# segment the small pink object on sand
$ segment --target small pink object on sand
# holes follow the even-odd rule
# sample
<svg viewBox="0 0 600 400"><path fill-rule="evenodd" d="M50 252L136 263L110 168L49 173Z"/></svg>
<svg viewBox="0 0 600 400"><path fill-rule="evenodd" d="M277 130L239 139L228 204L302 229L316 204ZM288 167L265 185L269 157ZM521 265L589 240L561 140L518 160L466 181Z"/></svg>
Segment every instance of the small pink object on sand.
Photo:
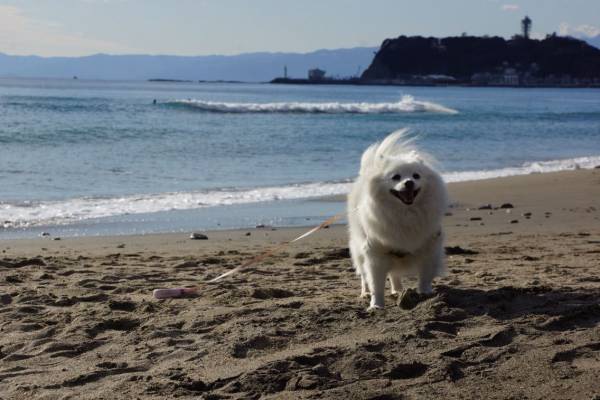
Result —
<svg viewBox="0 0 600 400"><path fill-rule="evenodd" d="M192 294L196 292L197 288L172 288L168 289L155 289L153 292L153 296L157 299L163 299L167 298L180 297L187 294Z"/></svg>

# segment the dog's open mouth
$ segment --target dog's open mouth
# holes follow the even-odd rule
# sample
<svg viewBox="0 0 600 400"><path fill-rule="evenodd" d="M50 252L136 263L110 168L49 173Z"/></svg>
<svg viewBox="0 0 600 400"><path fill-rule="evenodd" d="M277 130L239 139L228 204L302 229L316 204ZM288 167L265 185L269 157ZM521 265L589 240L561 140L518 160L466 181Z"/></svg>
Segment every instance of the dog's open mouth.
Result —
<svg viewBox="0 0 600 400"><path fill-rule="evenodd" d="M400 199L403 203L407 205L411 205L414 201L418 194L420 190L421 189L405 189L401 191L396 190L394 189L390 189L391 194Z"/></svg>

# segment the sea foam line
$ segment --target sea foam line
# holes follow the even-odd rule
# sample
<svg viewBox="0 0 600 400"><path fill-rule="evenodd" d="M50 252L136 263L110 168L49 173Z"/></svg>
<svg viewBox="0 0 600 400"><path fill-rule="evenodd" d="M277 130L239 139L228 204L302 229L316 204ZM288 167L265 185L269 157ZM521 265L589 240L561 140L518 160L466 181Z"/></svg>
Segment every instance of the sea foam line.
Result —
<svg viewBox="0 0 600 400"><path fill-rule="evenodd" d="M448 172L443 174L445 181L449 183L454 182L471 181L512 176L532 174L533 173L545 173L562 171L566 170L587 169L592 169L600 165L600 155L596 156L590 156L567 159L527 162L517 167L509 167L491 170L471 171Z"/></svg>
<svg viewBox="0 0 600 400"><path fill-rule="evenodd" d="M325 102L321 103L303 102L245 103L208 101L192 99L184 99L168 101L164 104L175 106L182 106L207 112L236 113L315 113L338 114L350 113L355 114L413 113L418 112L429 112L434 113L457 114L458 111L433 102L415 100L412 96L404 95L399 102L387 103L368 103L364 102L358 103Z"/></svg>
<svg viewBox="0 0 600 400"><path fill-rule="evenodd" d="M195 209L208 207L256 203L281 200L291 200L303 198L310 198L342 194L347 192L350 183L339 182L333 183L320 182L295 185L234 190L215 190L196 192L178 192L118 197L114 198L77 198L60 201L49 201L14 204L0 204L0 213L4 228L62 224L90 219L124 215Z"/></svg>
<svg viewBox="0 0 600 400"><path fill-rule="evenodd" d="M352 183L347 182L321 182L272 187L233 190L213 190L197 192L179 192L117 197L118 198L77 198L60 201L51 201L20 203L0 203L1 228L24 228L33 226L66 224L90 219L132 214L150 213L177 210L187 210L208 207L234 205L284 200L304 199L347 194ZM578 158L524 163L520 166L491 170L451 172L442 174L447 182L469 181L534 173L543 173L579 169L590 169L600 165L600 155Z"/></svg>

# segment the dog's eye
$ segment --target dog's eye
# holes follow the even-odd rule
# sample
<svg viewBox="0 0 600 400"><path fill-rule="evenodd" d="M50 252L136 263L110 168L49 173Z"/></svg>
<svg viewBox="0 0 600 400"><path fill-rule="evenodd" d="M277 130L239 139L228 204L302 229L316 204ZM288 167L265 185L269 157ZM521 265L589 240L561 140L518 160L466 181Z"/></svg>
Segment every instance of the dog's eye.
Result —
<svg viewBox="0 0 600 400"><path fill-rule="evenodd" d="M396 174L392 176L392 180L396 181L400 181L401 180L401 176L400 174Z"/></svg>
<svg viewBox="0 0 600 400"><path fill-rule="evenodd" d="M414 173L413 176L414 179L416 180L420 179L420 175L418 173Z"/></svg>

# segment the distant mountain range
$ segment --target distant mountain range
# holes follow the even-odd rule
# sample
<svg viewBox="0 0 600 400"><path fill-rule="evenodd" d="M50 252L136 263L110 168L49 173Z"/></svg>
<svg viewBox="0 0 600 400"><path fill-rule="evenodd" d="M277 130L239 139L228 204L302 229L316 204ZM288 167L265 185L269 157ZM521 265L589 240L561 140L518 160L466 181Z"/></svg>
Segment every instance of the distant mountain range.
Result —
<svg viewBox="0 0 600 400"><path fill-rule="evenodd" d="M289 77L306 77L309 69L317 67L326 71L328 76L351 77L360 75L370 64L378 47L358 47L346 49L322 50L306 53L250 53L228 56L215 55L205 56L133 55L112 55L100 54L82 57L57 57L19 56L0 54L0 77L27 77L70 78L76 76L82 79L135 80L160 79L265 82L277 77L283 76L286 65Z"/></svg>
<svg viewBox="0 0 600 400"><path fill-rule="evenodd" d="M99 54L81 57L48 57L7 55L0 52L0 77L28 77L69 78L76 77L83 79L130 80L165 79L188 80L266 82L278 77L282 77L286 65L289 78L306 78L308 70L317 67L326 71L328 77L350 78L360 76L371 64L378 47L357 47L344 49L319 50L307 53L277 53L261 52L227 56L219 55L197 56L145 55L115 55ZM600 36L585 39L590 45L600 48Z"/></svg>

